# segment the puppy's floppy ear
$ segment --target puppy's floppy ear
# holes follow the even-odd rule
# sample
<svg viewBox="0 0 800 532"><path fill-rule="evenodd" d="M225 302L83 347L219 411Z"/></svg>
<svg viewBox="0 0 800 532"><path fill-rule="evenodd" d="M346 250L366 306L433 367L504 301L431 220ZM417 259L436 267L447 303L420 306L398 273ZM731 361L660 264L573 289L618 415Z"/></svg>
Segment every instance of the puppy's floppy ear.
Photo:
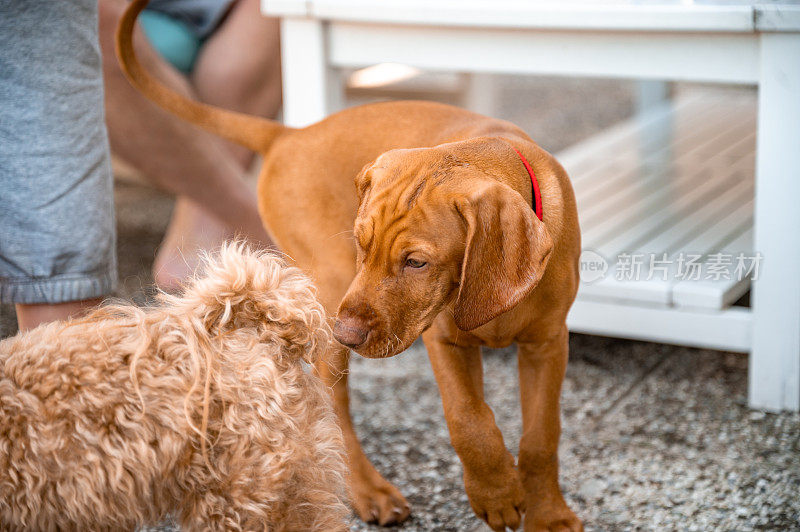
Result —
<svg viewBox="0 0 800 532"><path fill-rule="evenodd" d="M372 161L365 165L357 175L354 180L360 203L363 202L372 185L372 181L370 171L374 165L374 161Z"/></svg>
<svg viewBox="0 0 800 532"><path fill-rule="evenodd" d="M455 323L461 330L473 330L514 307L535 287L542 277L553 247L553 242L543 222L538 219L531 206L527 204L522 196L506 185L498 182L486 182L471 197L457 203L456 208L467 223L467 242L461 270L461 278L454 310Z"/></svg>

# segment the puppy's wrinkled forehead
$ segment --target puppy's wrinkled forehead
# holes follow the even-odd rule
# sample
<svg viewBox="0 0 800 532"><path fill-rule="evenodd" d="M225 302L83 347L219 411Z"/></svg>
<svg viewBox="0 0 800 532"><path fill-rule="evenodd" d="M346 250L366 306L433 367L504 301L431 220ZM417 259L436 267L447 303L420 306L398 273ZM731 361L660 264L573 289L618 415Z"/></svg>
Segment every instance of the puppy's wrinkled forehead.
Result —
<svg viewBox="0 0 800 532"><path fill-rule="evenodd" d="M394 149L379 156L371 166L365 169L357 181L361 200L355 226L355 234L365 240L371 240L371 233L380 227L384 227L403 217L416 206L423 195L431 193L453 179L455 168L469 167L469 163L461 160L452 154L437 148Z"/></svg>
<svg viewBox="0 0 800 532"><path fill-rule="evenodd" d="M361 195L361 207L369 209L377 208L392 209L403 212L414 206L421 195L428 189L442 185L453 177L453 170L457 167L468 167L469 163L460 159L444 150L436 148L419 148L391 150L378 157L373 164L365 169L358 183Z"/></svg>

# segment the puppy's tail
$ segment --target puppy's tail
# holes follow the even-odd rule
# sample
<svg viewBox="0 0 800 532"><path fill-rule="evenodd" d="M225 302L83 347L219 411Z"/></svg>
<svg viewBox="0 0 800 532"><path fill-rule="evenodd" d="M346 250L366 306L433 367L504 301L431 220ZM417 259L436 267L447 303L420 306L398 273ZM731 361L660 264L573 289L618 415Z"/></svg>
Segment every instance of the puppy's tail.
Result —
<svg viewBox="0 0 800 532"><path fill-rule="evenodd" d="M277 122L204 104L185 97L162 84L144 69L136 57L133 46L133 33L136 19L150 0L135 0L129 4L118 25L116 35L116 52L123 71L130 82L148 98L163 108L179 117L208 131L260 153L266 153L273 141L288 129Z"/></svg>

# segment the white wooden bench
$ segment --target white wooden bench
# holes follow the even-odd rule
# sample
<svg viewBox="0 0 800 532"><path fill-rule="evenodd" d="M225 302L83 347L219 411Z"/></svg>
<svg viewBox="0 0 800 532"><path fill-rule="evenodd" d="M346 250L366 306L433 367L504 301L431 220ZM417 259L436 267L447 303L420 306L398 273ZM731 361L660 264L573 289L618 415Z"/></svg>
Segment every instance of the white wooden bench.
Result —
<svg viewBox="0 0 800 532"><path fill-rule="evenodd" d="M617 253L665 253L673 261L683 252L698 252L706 264L717 253L757 252L762 258L749 307L730 306L748 287L748 280L623 281L611 269L603 280L583 286L569 319L572 330L750 352L749 401L754 408L800 410L800 91L800 5L796 2L700 1L619 2L498 0L263 0L263 12L282 17L284 117L288 125L303 126L325 117L341 95L337 71L392 61L430 70L476 73L507 73L697 81L758 86L758 97L701 95L610 130L559 155L575 182L585 246L612 260ZM617 155L608 160L608 146Z"/></svg>

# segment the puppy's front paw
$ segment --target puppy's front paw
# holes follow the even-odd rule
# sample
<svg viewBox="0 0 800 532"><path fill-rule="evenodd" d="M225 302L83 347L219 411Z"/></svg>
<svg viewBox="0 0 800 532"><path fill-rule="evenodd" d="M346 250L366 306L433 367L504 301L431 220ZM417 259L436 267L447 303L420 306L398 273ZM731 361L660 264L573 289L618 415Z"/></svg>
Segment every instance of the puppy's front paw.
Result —
<svg viewBox="0 0 800 532"><path fill-rule="evenodd" d="M400 523L406 520L410 514L410 507L403 495L389 482L377 475L377 478L352 476L350 484L352 503L357 514L366 523L376 523L382 526L388 526Z"/></svg>
<svg viewBox="0 0 800 532"><path fill-rule="evenodd" d="M538 501L535 505L531 502L528 503L528 510L525 517L524 528L524 532L583 532L584 529L581 521L570 509L563 500L551 501Z"/></svg>
<svg viewBox="0 0 800 532"><path fill-rule="evenodd" d="M524 491L517 471L513 464L513 459L509 454L507 463L489 475L477 475L465 470L464 479L465 488L472 508L476 515L485 521L494 531L503 532L507 529L515 530L519 527L525 510L524 497Z"/></svg>

